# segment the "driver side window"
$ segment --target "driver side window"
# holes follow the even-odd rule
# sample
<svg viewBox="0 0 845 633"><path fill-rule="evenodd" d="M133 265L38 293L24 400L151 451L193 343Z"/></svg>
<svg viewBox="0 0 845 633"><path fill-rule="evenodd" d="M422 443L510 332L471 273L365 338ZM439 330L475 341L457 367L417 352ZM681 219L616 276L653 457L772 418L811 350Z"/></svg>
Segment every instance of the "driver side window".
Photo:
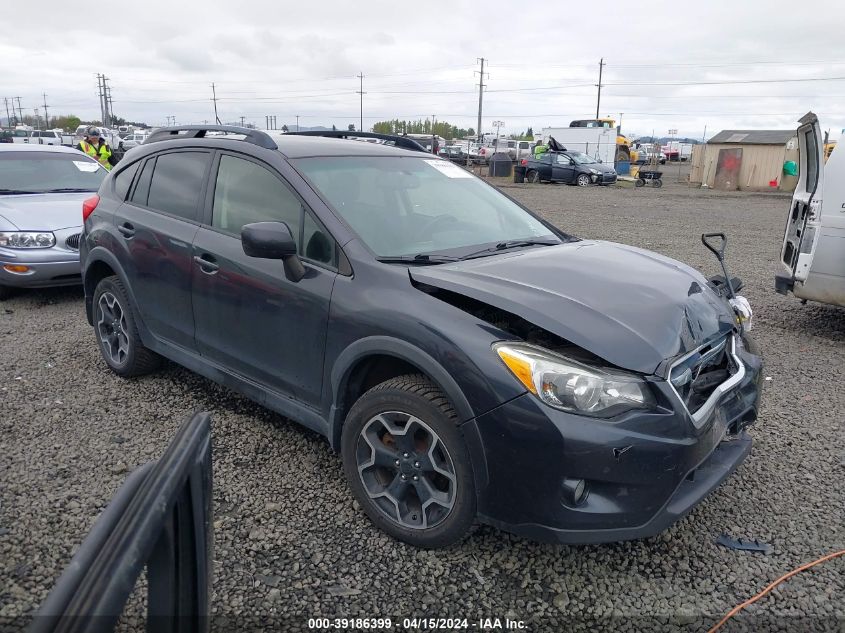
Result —
<svg viewBox="0 0 845 633"><path fill-rule="evenodd" d="M560 154L556 156L556 162L561 165L568 165L571 163L571 159L568 156Z"/></svg>

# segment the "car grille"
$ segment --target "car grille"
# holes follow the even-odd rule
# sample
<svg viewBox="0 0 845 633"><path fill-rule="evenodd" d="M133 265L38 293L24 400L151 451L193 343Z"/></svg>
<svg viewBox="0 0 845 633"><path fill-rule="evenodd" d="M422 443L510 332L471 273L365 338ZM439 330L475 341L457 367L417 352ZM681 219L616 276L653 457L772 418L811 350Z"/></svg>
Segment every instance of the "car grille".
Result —
<svg viewBox="0 0 845 633"><path fill-rule="evenodd" d="M65 245L69 248L75 250L79 250L79 246L80 242L81 234L77 233L70 236L65 240Z"/></svg>
<svg viewBox="0 0 845 633"><path fill-rule="evenodd" d="M719 387L737 373L738 368L732 353L733 341L731 335L721 338L684 357L671 368L670 382L690 413L694 414L700 410Z"/></svg>

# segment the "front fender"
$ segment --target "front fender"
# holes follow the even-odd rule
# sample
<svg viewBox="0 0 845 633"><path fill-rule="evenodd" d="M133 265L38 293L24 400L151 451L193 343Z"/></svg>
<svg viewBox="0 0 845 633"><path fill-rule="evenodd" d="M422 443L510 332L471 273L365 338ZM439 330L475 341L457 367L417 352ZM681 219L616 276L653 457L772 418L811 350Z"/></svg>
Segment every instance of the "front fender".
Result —
<svg viewBox="0 0 845 633"><path fill-rule="evenodd" d="M481 438L475 425L466 423L474 420L476 415L460 387L451 375L437 360L421 349L403 340L388 336L370 336L358 340L348 346L337 358L332 368L331 375L332 402L329 415L328 438L333 449L339 451L343 421L343 411L347 408L342 400L353 369L360 360L373 355L390 355L414 365L427 375L444 393L450 401L458 415L459 421L472 463L477 493L481 494L488 482L487 466Z"/></svg>

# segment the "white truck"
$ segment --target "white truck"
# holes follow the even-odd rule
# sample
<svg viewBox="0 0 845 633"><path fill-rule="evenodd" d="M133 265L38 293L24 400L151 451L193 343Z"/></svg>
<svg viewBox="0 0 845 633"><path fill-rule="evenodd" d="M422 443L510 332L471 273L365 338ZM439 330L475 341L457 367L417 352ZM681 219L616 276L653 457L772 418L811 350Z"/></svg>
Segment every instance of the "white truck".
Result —
<svg viewBox="0 0 845 633"><path fill-rule="evenodd" d="M616 152L616 139L617 133L615 128L589 127L546 127L534 135L535 143L546 143L551 136L568 150L580 152L589 156L595 160L612 166L615 162Z"/></svg>

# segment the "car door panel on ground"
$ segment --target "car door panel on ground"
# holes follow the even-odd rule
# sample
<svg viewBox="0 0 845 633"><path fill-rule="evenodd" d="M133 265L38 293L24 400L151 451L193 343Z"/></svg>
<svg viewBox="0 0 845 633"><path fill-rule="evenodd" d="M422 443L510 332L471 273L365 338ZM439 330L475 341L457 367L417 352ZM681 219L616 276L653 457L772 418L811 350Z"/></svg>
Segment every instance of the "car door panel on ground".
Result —
<svg viewBox="0 0 845 633"><path fill-rule="evenodd" d="M210 226L203 226L196 235L193 245L193 306L197 347L203 355L241 375L313 406L320 403L325 336L331 293L335 277L336 244L275 170L242 156L222 152L215 162L210 187ZM292 283L285 276L282 260L251 258L244 253L240 237L241 226L256 222L285 222L299 245L306 269L305 278Z"/></svg>
<svg viewBox="0 0 845 633"><path fill-rule="evenodd" d="M156 337L190 350L195 349L193 315L190 290L192 269L191 246L198 229L198 210L211 162L211 152L186 150L159 154L148 158L142 166L127 200L115 213L114 222L126 248L122 262L144 323Z"/></svg>

